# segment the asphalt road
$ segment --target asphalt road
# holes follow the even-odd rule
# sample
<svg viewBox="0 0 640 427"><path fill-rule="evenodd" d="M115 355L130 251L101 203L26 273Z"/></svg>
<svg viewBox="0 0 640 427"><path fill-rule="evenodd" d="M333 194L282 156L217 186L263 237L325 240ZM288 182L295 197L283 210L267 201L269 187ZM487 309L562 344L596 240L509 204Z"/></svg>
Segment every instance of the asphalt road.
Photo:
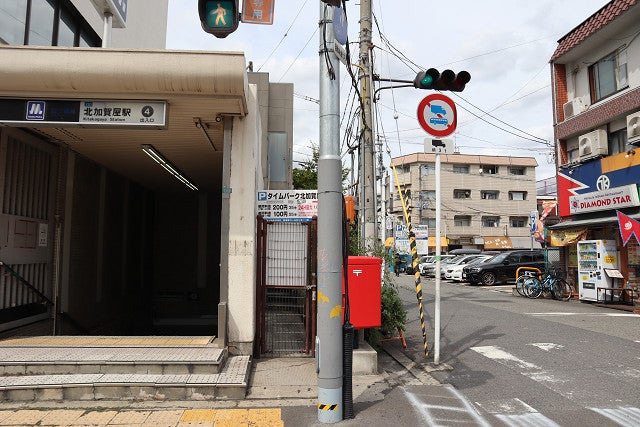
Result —
<svg viewBox="0 0 640 427"><path fill-rule="evenodd" d="M627 426L640 426L640 315L575 301L562 302L545 299L534 300L511 295L510 286L480 287L452 283L443 280L441 286L441 323L440 362L452 369L434 372L432 377L449 386L483 416L471 423L478 425L498 425ZM413 276L402 275L395 280L408 313L406 336L408 347L404 353L415 361L428 364L433 362L434 318L434 279L423 280L423 299L431 357L425 360ZM428 425L454 424L445 416Z"/></svg>

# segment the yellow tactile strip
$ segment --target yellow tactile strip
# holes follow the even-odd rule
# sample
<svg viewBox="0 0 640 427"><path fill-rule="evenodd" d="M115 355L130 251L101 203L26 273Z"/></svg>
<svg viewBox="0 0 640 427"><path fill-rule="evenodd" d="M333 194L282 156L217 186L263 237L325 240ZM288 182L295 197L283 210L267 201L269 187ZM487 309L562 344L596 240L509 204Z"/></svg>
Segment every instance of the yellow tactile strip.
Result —
<svg viewBox="0 0 640 427"><path fill-rule="evenodd" d="M0 425L5 426L43 425L58 426L102 425L107 426L169 426L201 426L224 427L248 426L283 427L284 425L280 408L258 408L254 409L212 409L168 410L128 410L118 411L110 410L102 411L58 409L54 410L28 410L0 411Z"/></svg>
<svg viewBox="0 0 640 427"><path fill-rule="evenodd" d="M35 337L26 337L14 338L0 341L0 346L72 346L76 345L81 346L204 346L209 345L213 341L214 337L210 336L187 336L183 337L171 336L120 336L116 337L104 336L37 336Z"/></svg>

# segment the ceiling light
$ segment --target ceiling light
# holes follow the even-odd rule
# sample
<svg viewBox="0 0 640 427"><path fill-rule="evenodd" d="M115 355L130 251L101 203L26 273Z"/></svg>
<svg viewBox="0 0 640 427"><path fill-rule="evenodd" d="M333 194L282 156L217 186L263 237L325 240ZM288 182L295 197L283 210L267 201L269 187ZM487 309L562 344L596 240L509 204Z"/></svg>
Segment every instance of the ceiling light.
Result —
<svg viewBox="0 0 640 427"><path fill-rule="evenodd" d="M192 190L196 191L199 189L188 179L175 167L158 152L152 145L145 144L141 146L142 151L162 167L186 186Z"/></svg>

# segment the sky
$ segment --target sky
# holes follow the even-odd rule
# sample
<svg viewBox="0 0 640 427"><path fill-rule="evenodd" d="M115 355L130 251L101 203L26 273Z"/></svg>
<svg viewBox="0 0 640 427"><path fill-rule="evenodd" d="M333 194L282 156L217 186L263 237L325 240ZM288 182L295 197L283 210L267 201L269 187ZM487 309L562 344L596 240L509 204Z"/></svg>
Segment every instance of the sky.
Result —
<svg viewBox="0 0 640 427"><path fill-rule="evenodd" d="M456 147L463 154L504 155L518 157L535 157L539 165L536 171L536 180L554 176L552 111L549 60L557 46L558 40L606 4L606 0L511 0L457 1L455 7L438 7L446 3L424 0L387 1L371 0L374 15L373 34L374 72L384 78L413 80L419 70L431 68L470 72L471 80L462 93L442 92L456 102L458 113L458 128L452 136ZM319 0L275 0L273 25L240 24L237 30L224 39L218 39L202 30L199 21L196 0L169 0L167 49L244 52L247 63L252 62L254 71L269 72L271 82L294 83L294 166L310 157L311 145L319 143L318 104L303 98L319 99L319 38L317 30L321 4ZM417 121L417 106L424 97L435 92L411 88L380 90L374 109L376 134L382 144L384 167L388 167L391 157L422 152L427 135ZM360 9L359 0L346 1L351 56L357 59ZM346 122L352 111L351 82L345 66L340 66L342 134L346 132ZM349 157L344 156L345 166L350 167Z"/></svg>

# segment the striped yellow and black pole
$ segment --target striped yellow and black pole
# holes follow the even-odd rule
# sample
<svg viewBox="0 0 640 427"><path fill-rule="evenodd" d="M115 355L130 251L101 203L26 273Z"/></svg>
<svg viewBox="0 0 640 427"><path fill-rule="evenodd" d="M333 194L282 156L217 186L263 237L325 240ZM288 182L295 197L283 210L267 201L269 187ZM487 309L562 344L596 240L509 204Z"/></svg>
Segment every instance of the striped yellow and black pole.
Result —
<svg viewBox="0 0 640 427"><path fill-rule="evenodd" d="M411 215L407 207L409 201L407 196L405 200L405 194L400 185L395 166L392 162L391 166L394 174L394 177L402 205L404 215L409 235L410 250L412 258L412 270L414 273L414 277L416 297L418 302L419 314L422 331L425 357L429 357L428 343L426 329L424 312L422 303L423 297L420 272L418 268L418 262L417 249L415 239L415 235L412 230L411 221Z"/></svg>

